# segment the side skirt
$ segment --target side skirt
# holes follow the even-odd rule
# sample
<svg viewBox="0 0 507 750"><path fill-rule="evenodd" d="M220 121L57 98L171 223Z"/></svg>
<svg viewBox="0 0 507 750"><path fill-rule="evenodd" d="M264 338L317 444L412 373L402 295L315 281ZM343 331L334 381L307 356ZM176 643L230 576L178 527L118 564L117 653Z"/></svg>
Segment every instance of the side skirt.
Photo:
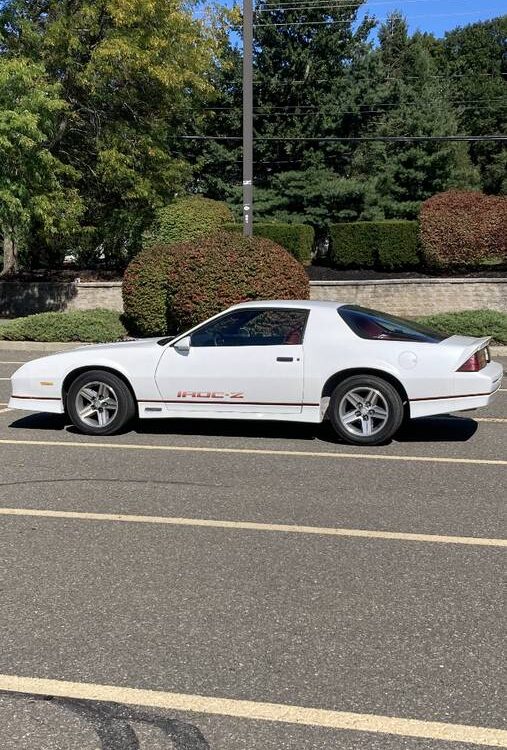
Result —
<svg viewBox="0 0 507 750"><path fill-rule="evenodd" d="M281 412L250 412L219 411L215 412L206 410L175 408L177 409L168 409L162 404L155 402L144 402L138 403L139 417L147 419L168 418L184 419L191 418L196 419L243 420L247 421L251 420L305 422L312 423L320 423L322 419L320 406L303 406L300 412L285 413Z"/></svg>

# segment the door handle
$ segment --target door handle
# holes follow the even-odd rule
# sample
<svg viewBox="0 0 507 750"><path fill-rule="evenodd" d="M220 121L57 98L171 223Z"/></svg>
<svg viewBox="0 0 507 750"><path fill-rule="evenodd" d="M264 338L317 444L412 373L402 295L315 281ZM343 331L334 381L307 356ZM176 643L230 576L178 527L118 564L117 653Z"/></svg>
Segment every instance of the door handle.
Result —
<svg viewBox="0 0 507 750"><path fill-rule="evenodd" d="M281 357L277 357L276 360L278 362L293 362L294 357L285 357L279 356Z"/></svg>

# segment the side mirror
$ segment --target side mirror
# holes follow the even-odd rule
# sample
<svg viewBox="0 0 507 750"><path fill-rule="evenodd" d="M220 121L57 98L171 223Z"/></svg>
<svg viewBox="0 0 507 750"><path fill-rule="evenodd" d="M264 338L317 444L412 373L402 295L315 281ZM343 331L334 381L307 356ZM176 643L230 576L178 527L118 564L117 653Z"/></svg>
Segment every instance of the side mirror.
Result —
<svg viewBox="0 0 507 750"><path fill-rule="evenodd" d="M174 349L181 354L188 354L190 350L191 344L191 340L190 336L186 336L178 341L174 345Z"/></svg>

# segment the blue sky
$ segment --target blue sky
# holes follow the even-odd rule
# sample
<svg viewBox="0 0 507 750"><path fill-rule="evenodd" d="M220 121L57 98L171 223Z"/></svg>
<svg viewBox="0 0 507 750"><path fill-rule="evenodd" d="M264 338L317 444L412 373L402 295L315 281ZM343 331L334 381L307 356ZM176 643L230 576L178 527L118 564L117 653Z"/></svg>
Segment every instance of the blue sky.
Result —
<svg viewBox="0 0 507 750"><path fill-rule="evenodd" d="M507 13L507 0L369 0L365 6L369 13L381 19L394 10L399 8L407 18L411 33L418 29L434 33L437 36L443 36L445 32L459 26L463 26L476 21L489 19Z"/></svg>

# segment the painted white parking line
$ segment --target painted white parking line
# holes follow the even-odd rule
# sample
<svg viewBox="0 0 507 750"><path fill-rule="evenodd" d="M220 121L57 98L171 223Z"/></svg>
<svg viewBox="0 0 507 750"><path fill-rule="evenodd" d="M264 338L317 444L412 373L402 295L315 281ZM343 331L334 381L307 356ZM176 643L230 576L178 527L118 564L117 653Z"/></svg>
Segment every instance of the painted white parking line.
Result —
<svg viewBox="0 0 507 750"><path fill-rule="evenodd" d="M300 706L150 690L118 686L7 675L0 675L0 690L15 693L51 696L82 700L110 702L121 704L150 707L176 711L231 717L250 720L273 722L360 732L365 732L472 744L487 747L507 747L507 731L486 727L429 721L372 714L353 713Z"/></svg>
<svg viewBox="0 0 507 750"><path fill-rule="evenodd" d="M1 409L0 410L0 414L6 413L10 411L12 411L8 408L3 408ZM4 406L4 404L0 404L0 406Z"/></svg>
<svg viewBox="0 0 507 750"><path fill-rule="evenodd" d="M0 360L0 365L7 364L11 365L14 364L26 364L26 363L31 360L15 361L4 361Z"/></svg>
<svg viewBox="0 0 507 750"><path fill-rule="evenodd" d="M9 377L0 377L0 381L9 381L12 379Z"/></svg>
<svg viewBox="0 0 507 750"><path fill-rule="evenodd" d="M507 418L479 418L473 417L474 421L482 423L507 423Z"/></svg>
<svg viewBox="0 0 507 750"><path fill-rule="evenodd" d="M0 516L35 517L53 519L65 519L87 521L135 523L159 525L199 527L220 529L286 533L313 535L422 542L497 547L507 547L507 539L456 536L384 531L380 530L356 529L333 527L323 527L224 520L124 514L66 511L42 509L0 507Z"/></svg>
<svg viewBox="0 0 507 750"><path fill-rule="evenodd" d="M76 441L22 440L0 439L0 444L7 445L39 446L93 449L101 451L109 450L175 452L182 453L197 453L272 456L279 457L342 459L357 460L415 462L428 463L506 466L507 459L492 459L401 455L370 453L326 451L307 451L272 449L238 448L229 448L190 446L154 445L140 444Z"/></svg>

